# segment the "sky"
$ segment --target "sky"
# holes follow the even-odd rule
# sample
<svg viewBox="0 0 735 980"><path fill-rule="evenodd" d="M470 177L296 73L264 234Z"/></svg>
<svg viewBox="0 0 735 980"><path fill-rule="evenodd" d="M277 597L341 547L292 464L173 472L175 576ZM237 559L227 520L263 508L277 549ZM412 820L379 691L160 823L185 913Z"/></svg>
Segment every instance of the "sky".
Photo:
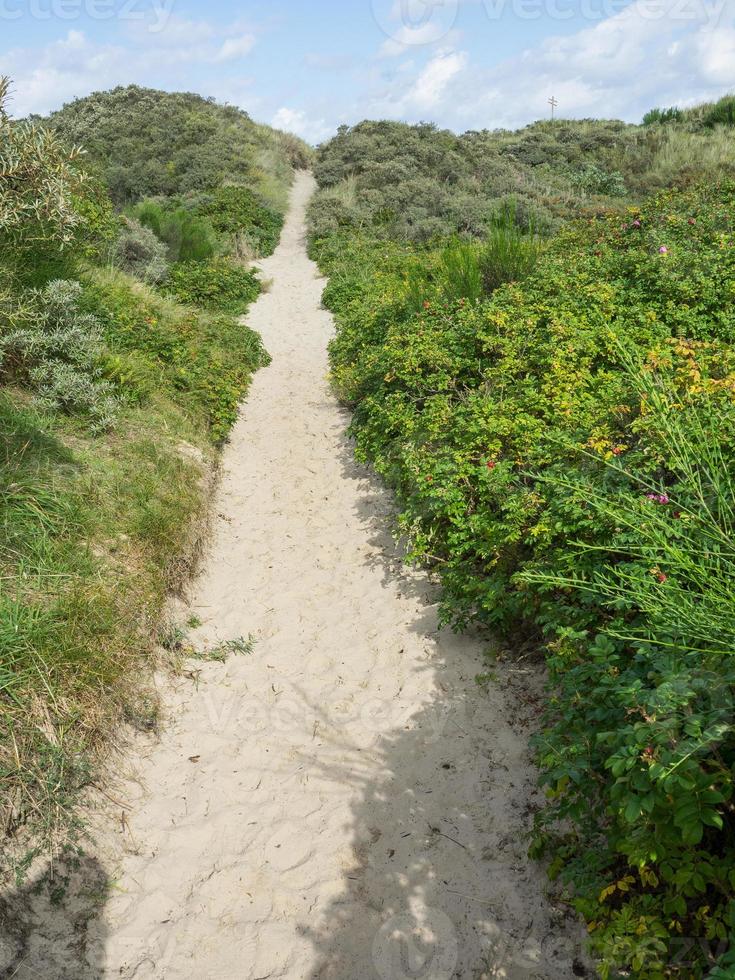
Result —
<svg viewBox="0 0 735 980"><path fill-rule="evenodd" d="M245 109L253 117L319 144L340 126L368 118L430 121L455 131L520 126L550 115L549 97L558 100L558 116L620 118L636 123L651 106L692 105L735 90L735 0L269 0L199 0L0 0L0 73L13 79L12 114L45 113L88 93L130 82L164 89L193 91Z"/></svg>

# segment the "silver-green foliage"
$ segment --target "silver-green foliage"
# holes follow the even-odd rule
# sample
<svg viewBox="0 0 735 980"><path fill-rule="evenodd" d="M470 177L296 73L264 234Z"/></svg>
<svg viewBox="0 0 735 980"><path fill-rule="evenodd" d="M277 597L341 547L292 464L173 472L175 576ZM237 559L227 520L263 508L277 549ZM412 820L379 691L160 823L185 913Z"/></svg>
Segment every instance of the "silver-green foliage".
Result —
<svg viewBox="0 0 735 980"><path fill-rule="evenodd" d="M82 219L73 206L73 193L84 181L84 177L77 169L75 163L82 151L77 149L67 150L53 132L29 122L14 123L7 115L9 80L0 76L0 235L15 239L40 242L52 239L63 245L72 241L74 231Z"/></svg>
<svg viewBox="0 0 735 980"><path fill-rule="evenodd" d="M123 217L120 234L112 249L111 259L115 266L143 281L153 284L159 284L167 279L169 270L167 246L150 229L134 218Z"/></svg>
<svg viewBox="0 0 735 980"><path fill-rule="evenodd" d="M110 427L114 421L117 407L114 386L102 378L101 365L103 350L100 324L97 318L80 310L79 304L82 288L77 281L56 280L29 296L27 309L22 321L16 323L3 333L0 319L0 377L28 386L35 392L39 402L45 408L84 415L89 418L93 431L101 431Z"/></svg>

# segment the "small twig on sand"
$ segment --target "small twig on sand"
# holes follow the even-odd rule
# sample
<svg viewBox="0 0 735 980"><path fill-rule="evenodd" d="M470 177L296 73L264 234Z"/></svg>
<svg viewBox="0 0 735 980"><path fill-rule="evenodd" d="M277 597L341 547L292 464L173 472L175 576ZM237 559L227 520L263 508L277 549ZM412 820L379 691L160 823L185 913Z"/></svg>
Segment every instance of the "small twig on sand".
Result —
<svg viewBox="0 0 735 980"><path fill-rule="evenodd" d="M453 842L464 849L468 850L466 846L459 841L449 835L446 834L437 828L432 826L429 824L429 828L432 833L436 834L445 838Z"/></svg>

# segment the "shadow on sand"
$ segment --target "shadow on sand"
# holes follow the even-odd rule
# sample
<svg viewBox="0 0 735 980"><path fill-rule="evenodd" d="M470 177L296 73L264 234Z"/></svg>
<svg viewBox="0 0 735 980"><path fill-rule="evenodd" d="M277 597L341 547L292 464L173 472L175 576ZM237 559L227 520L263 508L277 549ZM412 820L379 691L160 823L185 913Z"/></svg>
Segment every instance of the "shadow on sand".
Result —
<svg viewBox="0 0 735 980"><path fill-rule="evenodd" d="M104 971L104 938L97 915L107 893L109 882L105 870L95 858L83 854L76 856L65 856L62 862L32 872L23 886L0 897L0 979L5 980L99 980Z"/></svg>
<svg viewBox="0 0 735 980"><path fill-rule="evenodd" d="M345 745L346 761L325 764L325 776L356 786L351 818L353 862L345 871L342 887L319 917L301 928L315 948L315 966L304 980L491 980L567 980L588 975L581 949L581 932L568 908L548 899L546 874L527 858L528 834L540 800L528 754L528 738L541 710L543 675L540 665L529 666L509 657L489 673L486 686L476 683L478 673L491 670L481 654L489 639L437 629L436 588L427 577L405 567L391 534L390 499L373 475L354 461L352 446L344 440L343 461L345 479L358 482L360 494L358 513L372 542L379 549L385 587L420 600L423 608L411 627L425 642L429 655L424 669L434 672L435 694L400 727L384 731L372 748L369 772L362 747Z"/></svg>

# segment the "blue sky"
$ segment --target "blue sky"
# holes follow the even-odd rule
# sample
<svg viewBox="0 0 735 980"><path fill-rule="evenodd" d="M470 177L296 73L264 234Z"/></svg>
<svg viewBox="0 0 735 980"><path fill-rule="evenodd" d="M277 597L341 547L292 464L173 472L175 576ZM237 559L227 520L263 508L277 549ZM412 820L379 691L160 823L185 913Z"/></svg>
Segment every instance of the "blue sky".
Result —
<svg viewBox="0 0 735 980"><path fill-rule="evenodd" d="M46 112L90 91L133 82L171 90L186 89L238 105L255 118L293 131L315 143L328 137L340 125L368 117L432 121L455 130L521 125L549 114L547 99L554 93L562 116L618 117L636 122L651 105L688 105L735 90L735 0L340 0L273 0L269 3L221 0L0 0L0 74L10 75L14 83L13 113Z"/></svg>

